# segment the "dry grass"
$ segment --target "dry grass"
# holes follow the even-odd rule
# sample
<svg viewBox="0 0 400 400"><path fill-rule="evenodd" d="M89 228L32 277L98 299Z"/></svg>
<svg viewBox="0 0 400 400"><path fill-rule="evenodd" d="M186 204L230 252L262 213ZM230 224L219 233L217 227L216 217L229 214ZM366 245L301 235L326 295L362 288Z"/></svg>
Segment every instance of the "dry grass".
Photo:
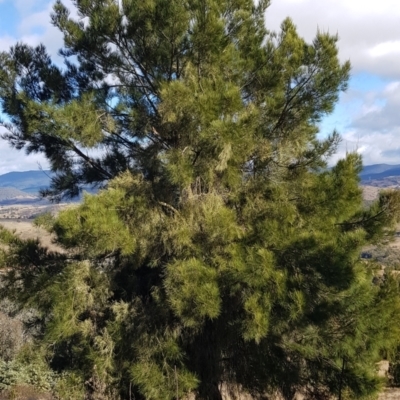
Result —
<svg viewBox="0 0 400 400"><path fill-rule="evenodd" d="M0 225L11 231L15 231L16 234L22 239L34 239L38 238L42 246L47 247L49 250L54 251L62 252L63 250L58 246L53 243L54 237L45 230L34 225L32 220L5 219L0 219Z"/></svg>
<svg viewBox="0 0 400 400"><path fill-rule="evenodd" d="M0 219L32 219L38 215L48 212L55 214L61 210L67 207L76 205L76 203L62 203L58 204L24 204L0 205Z"/></svg>
<svg viewBox="0 0 400 400"><path fill-rule="evenodd" d="M10 317L1 311L0 312L0 358L6 361L12 360L18 352L23 344L25 339L23 323L18 319Z"/></svg>
<svg viewBox="0 0 400 400"><path fill-rule="evenodd" d="M364 185L362 187L363 192L363 196L364 200L368 201L372 201L376 199L378 197L380 189L382 188L372 186Z"/></svg>
<svg viewBox="0 0 400 400"><path fill-rule="evenodd" d="M45 393L37 391L34 387L26 385L19 385L14 387L10 390L4 391L0 393L0 400L50 400L55 399L49 393Z"/></svg>

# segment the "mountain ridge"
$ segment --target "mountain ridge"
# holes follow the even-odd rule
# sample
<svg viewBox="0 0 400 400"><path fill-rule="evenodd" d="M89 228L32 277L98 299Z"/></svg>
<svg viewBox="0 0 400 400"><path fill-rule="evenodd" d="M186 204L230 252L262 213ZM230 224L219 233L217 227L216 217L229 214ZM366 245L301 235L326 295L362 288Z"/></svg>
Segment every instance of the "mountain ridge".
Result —
<svg viewBox="0 0 400 400"><path fill-rule="evenodd" d="M388 164L373 164L375 165L364 166L362 171L359 176L364 180L369 179L376 179L383 178L391 176L400 176L400 164L396 164L392 165Z"/></svg>
<svg viewBox="0 0 400 400"><path fill-rule="evenodd" d="M1 187L0 190L0 202L15 199L23 199L27 200L29 199L31 200L38 199L38 197L20 190L13 187Z"/></svg>
<svg viewBox="0 0 400 400"><path fill-rule="evenodd" d="M29 170L27 171L13 171L0 175L0 202L27 201L44 201L38 195L40 190L48 188L51 182L51 178L55 174L49 170ZM378 187L396 186L400 186L400 164L390 164L383 163L364 166L360 174L361 184ZM94 192L89 187L88 192ZM13 193L12 189L16 190Z"/></svg>
<svg viewBox="0 0 400 400"><path fill-rule="evenodd" d="M55 174L51 171L45 170L29 170L27 171L13 171L0 175L0 187L12 187L20 190L27 193L38 194L40 190L49 187L51 179L51 176Z"/></svg>
<svg viewBox="0 0 400 400"><path fill-rule="evenodd" d="M368 165L364 166L362 171L359 176L364 176L372 174L380 174L395 170L400 168L400 164L393 164L395 165L387 164L371 164L373 165Z"/></svg>

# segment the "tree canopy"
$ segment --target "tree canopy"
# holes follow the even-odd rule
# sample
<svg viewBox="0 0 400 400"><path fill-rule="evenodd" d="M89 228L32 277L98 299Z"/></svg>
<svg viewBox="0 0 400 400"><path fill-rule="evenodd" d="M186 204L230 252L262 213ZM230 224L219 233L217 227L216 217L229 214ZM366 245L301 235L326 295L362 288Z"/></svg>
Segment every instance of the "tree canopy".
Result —
<svg viewBox="0 0 400 400"><path fill-rule="evenodd" d="M65 253L51 253L33 241L24 241L3 230L0 237L8 246L0 260L9 269L1 292L22 307L33 307L37 313L34 349L52 370L67 377L63 384L74 388L77 398L118 398L173 399L193 393L200 399L221 399L221 383L230 391L292 399L296 390L306 393L307 398L362 397L378 391L382 382L376 374L376 362L398 345L400 306L397 280L391 276L375 279L373 266L359 260L360 249L366 244L386 239L399 214L399 194L385 191L371 207L364 208L358 176L362 166L359 154L348 154L331 169L326 166L340 139L336 131L324 139L318 137L320 119L332 112L340 92L346 89L351 65L339 62L336 36L319 31L311 44L300 37L291 19L283 20L279 33L269 32L263 20L270 1L236 0L74 0L79 16L74 18L60 0L55 3L52 22L64 34L63 66L52 60L44 46L31 47L21 42L0 55L0 97L8 131L3 136L14 148L45 154L55 175L51 187L42 194L56 201L76 195L89 184L100 188L98 195L86 195L80 205L61 212L56 218L44 217L37 221L53 232Z"/></svg>

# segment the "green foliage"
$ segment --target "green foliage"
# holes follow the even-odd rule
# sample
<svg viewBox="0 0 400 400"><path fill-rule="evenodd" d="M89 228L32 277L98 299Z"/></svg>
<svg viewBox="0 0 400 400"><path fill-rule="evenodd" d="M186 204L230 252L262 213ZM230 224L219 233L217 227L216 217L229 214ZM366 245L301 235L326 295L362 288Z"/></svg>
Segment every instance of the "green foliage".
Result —
<svg viewBox="0 0 400 400"><path fill-rule="evenodd" d="M55 377L53 372L48 369L45 365L38 363L34 363L26 364L22 363L17 360L11 361L6 361L0 360L0 391L8 390L17 385L27 385L32 386L44 392L50 391Z"/></svg>
<svg viewBox="0 0 400 400"><path fill-rule="evenodd" d="M85 395L84 388L84 383L79 375L75 373L67 371L61 374L58 374L48 368L45 363L31 356L28 363L18 358L12 361L6 361L0 360L0 392L2 396L9 394L10 399L15 398L36 398L32 396L45 399L79 400L83 399Z"/></svg>
<svg viewBox="0 0 400 400"><path fill-rule="evenodd" d="M291 19L284 20L279 33L267 32L263 20L269 1L235 0L155 0L94 1L76 0L80 20L74 20L61 2L56 2L51 21L64 33L64 69L53 64L42 45L34 49L21 43L0 55L0 99L9 121L5 137L15 148L45 153L55 174L50 190L44 193L54 200L75 195L87 184L102 188L96 196L85 195L81 205L64 210L56 217L42 216L35 222L52 232L66 253L50 253L36 241L24 241L1 228L1 265L7 271L0 293L22 307L33 307L37 311L35 345L58 379L56 384L62 398L114 399L127 398L173 399L194 392L199 399L221 399L220 383L254 394L278 393L288 400L299 390L308 398L365 397L377 392L383 383L376 375L376 362L398 346L400 319L399 282L391 275L375 278L373 266L360 260L360 252L366 245L387 240L399 216L400 194L386 191L367 209L363 204L358 176L362 166L360 155L349 154L330 170L326 166L340 139L336 132L323 140L318 139L318 122L332 110L340 92L347 87L350 65L338 61L337 37L319 31L311 44L300 38Z"/></svg>
<svg viewBox="0 0 400 400"><path fill-rule="evenodd" d="M176 315L180 317L186 326L195 326L202 323L206 318L215 319L220 313L221 302L217 278L217 271L203 264L198 260L193 258L188 260L173 263L166 268L167 275L165 283L167 294L172 308Z"/></svg>
<svg viewBox="0 0 400 400"><path fill-rule="evenodd" d="M392 270L397 271L400 269L400 249L396 246L391 246L390 241L389 243L385 243L374 246L369 246L363 249L362 257L367 261L371 261L376 263L378 268L387 272Z"/></svg>
<svg viewBox="0 0 400 400"><path fill-rule="evenodd" d="M53 225L54 221L54 216L49 212L44 213L40 214L34 219L33 224L38 227L42 227L45 229L50 230Z"/></svg>
<svg viewBox="0 0 400 400"><path fill-rule="evenodd" d="M79 400L85 397L85 389L84 384L81 375L73 372L67 371L57 377L53 390L56 395L56 398L68 400Z"/></svg>
<svg viewBox="0 0 400 400"><path fill-rule="evenodd" d="M9 361L13 359L16 355L21 347L24 343L24 335L22 323L21 321L12 318L0 311L0 359L5 361Z"/></svg>
<svg viewBox="0 0 400 400"><path fill-rule="evenodd" d="M78 215L75 209L69 209L61 212L57 220L53 226L54 231L66 247L80 247L83 252L91 256L99 253L102 254L107 250L111 253L117 249L121 249L122 253L132 253L135 249L135 243L129 235L128 229L124 223L118 216L116 205L120 206L124 193L118 190L114 190L106 196L103 193L96 197L87 195L83 207L80 208Z"/></svg>

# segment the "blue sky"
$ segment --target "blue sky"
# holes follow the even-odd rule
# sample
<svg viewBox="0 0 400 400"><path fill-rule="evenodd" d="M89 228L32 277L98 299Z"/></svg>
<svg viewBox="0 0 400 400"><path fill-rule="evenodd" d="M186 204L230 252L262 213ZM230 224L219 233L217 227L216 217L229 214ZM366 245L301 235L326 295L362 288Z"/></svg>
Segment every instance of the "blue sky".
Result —
<svg viewBox="0 0 400 400"><path fill-rule="evenodd" d="M339 55L342 60L350 60L352 67L352 73L347 92L342 94L333 114L326 117L319 128L322 137L335 129L342 135L342 142L338 152L331 161L333 163L348 151L357 151L363 155L364 164L368 165L377 163L400 164L400 0L273 0L270 8L266 15L267 26L272 30L277 30L281 21L287 16L291 17L298 28L300 35L311 41L317 29L339 35Z"/></svg>
<svg viewBox="0 0 400 400"><path fill-rule="evenodd" d="M355 150L362 154L366 165L378 163L400 164L400 0L305 0L273 0L266 16L266 22L268 29L277 31L284 17L290 16L298 28L299 34L309 41L313 39L317 29L340 35L339 47L341 60L350 60L352 65L352 75L347 92L342 94L334 112L323 120L320 127L320 136L324 137L335 129L342 135L342 142L338 152L331 161L333 163L348 151ZM50 14L54 0L0 0L0 51L8 50L10 46L21 40L33 46L43 42L54 57L62 44L62 36L50 23ZM11 150L6 142L0 140L0 174L15 170L39 169L39 164L44 168L48 167L46 161L41 155L26 156L24 152ZM65 0L64 4L71 6L71 0Z"/></svg>

